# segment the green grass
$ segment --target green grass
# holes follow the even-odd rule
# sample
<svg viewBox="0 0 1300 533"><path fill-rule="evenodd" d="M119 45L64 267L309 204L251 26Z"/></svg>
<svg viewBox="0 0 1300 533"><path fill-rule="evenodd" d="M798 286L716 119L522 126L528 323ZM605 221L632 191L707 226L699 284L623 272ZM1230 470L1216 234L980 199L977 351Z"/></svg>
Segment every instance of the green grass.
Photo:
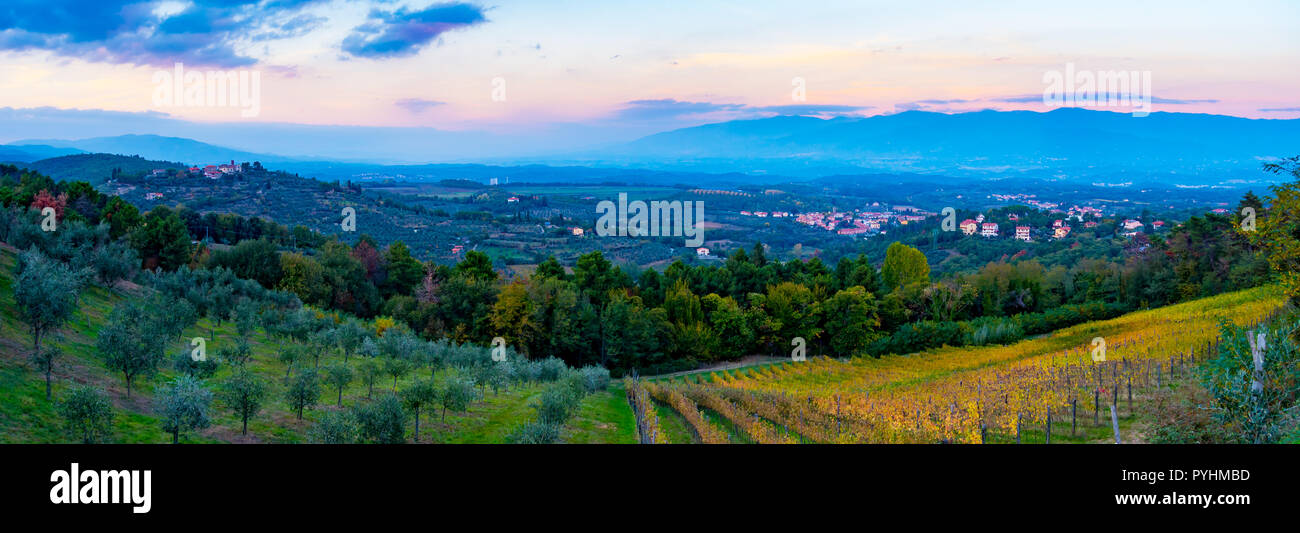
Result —
<svg viewBox="0 0 1300 533"><path fill-rule="evenodd" d="M658 422L660 429L664 434L668 443L675 444L683 444L698 443L699 439L694 434L693 430L685 419L672 407L657 400L651 400L658 418Z"/></svg>
<svg viewBox="0 0 1300 533"><path fill-rule="evenodd" d="M572 443L613 443L634 444L638 442L635 416L626 398L622 384L613 384L608 390L595 392L586 396L583 400L578 412L568 423L561 437L561 442Z"/></svg>

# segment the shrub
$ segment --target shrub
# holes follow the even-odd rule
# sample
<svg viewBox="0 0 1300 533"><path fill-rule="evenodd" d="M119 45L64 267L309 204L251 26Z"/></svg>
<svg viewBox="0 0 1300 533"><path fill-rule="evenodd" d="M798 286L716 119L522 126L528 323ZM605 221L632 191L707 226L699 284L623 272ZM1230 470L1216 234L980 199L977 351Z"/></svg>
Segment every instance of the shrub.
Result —
<svg viewBox="0 0 1300 533"><path fill-rule="evenodd" d="M378 400L354 409L353 414L357 422L359 442L386 444L397 444L405 442L405 425L406 413L401 401L396 394L386 394Z"/></svg>
<svg viewBox="0 0 1300 533"><path fill-rule="evenodd" d="M89 444L106 442L110 438L113 415L113 408L107 397L91 386L80 386L69 391L58 405L58 412L64 418L68 435L82 443Z"/></svg>
<svg viewBox="0 0 1300 533"><path fill-rule="evenodd" d="M547 382L552 382L560 379L568 368L562 360L554 357L548 357L540 362L539 369L538 381Z"/></svg>
<svg viewBox="0 0 1300 533"><path fill-rule="evenodd" d="M587 366L577 371L582 377L585 388L588 393L606 389L610 381L610 372L603 367L597 366Z"/></svg>
<svg viewBox="0 0 1300 533"><path fill-rule="evenodd" d="M529 422L521 425L515 428L506 438L508 443L519 444L551 444L558 441L561 428L555 424L549 424L541 422Z"/></svg>
<svg viewBox="0 0 1300 533"><path fill-rule="evenodd" d="M537 419L539 423L561 425L577 410L581 397L569 387L564 385L554 385L546 388L541 395L536 407L537 413Z"/></svg>
<svg viewBox="0 0 1300 533"><path fill-rule="evenodd" d="M343 411L332 411L324 414L321 418L308 432L308 437L310 442L322 444L352 444L358 442L359 430L356 417L351 412Z"/></svg>

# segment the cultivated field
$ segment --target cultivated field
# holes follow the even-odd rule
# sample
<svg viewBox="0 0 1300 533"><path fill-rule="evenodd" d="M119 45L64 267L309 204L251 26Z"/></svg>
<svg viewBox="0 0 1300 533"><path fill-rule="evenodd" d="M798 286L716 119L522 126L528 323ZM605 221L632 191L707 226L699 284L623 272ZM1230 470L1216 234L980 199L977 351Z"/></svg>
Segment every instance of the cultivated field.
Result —
<svg viewBox="0 0 1300 533"><path fill-rule="evenodd" d="M94 285L83 292L78 310L53 343L62 352L54 371L54 398L75 386L88 384L104 391L114 406L113 443L168 443L172 437L162 430L153 405L155 388L177 377L168 360L159 374L137 382L128 399L121 374L110 373L96 354L95 340L114 305L123 299L129 289L108 290ZM394 390L403 390L417 380L430 377L431 369L415 369L397 379L380 377L371 389L358 377L342 389L341 402L336 387L323 383L319 406L306 410L301 421L282 397L282 383L290 368L278 358L283 344L260 328L248 337L253 352L247 368L273 385L264 410L249 421L248 435L241 435L241 421L230 409L212 408L212 426L183 438L183 442L248 442L295 443L308 441L308 430L326 413L373 401ZM45 400L44 377L26 361L32 345L25 324L17 319L13 296L14 253L0 250L0 443L48 443L69 442L55 402ZM502 443L513 429L534 419L544 384L513 383L496 393L489 387L480 388L466 410L442 413L431 407L421 413L420 442L451 443ZM620 384L614 383L610 389L586 394L574 415L565 423L559 441L577 443L633 443L636 438L635 423ZM185 331L183 338L210 337L206 349L214 354L240 337L232 321L215 324L206 317ZM436 384L458 377L457 368L442 368L433 373ZM338 353L321 356L320 368L343 359ZM231 372L230 365L223 365L211 381L218 382ZM178 340L169 354L190 350L187 343ZM414 440L413 427L408 417L407 439Z"/></svg>
<svg viewBox="0 0 1300 533"><path fill-rule="evenodd" d="M1269 286L1196 300L1163 308L1131 313L1115 319L1082 324L1006 346L943 348L918 354L844 360L821 358L626 383L653 400L640 423L670 442L848 443L1021 442L1100 442L1114 439L1110 414L1113 405L1124 440L1141 440L1142 426L1134 415L1150 392L1189 375L1215 344L1221 320L1245 326L1259 323L1281 308L1283 299L1278 288ZM1097 338L1106 344L1104 354L1098 350Z"/></svg>

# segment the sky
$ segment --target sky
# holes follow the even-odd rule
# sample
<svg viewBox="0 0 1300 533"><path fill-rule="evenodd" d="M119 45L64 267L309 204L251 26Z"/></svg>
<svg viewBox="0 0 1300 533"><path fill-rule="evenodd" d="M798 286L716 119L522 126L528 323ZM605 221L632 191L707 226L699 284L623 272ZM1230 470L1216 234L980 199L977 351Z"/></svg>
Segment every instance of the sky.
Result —
<svg viewBox="0 0 1300 533"><path fill-rule="evenodd" d="M1224 114L1253 118L1300 118L1300 3L1287 1L1185 2L1096 2L768 1L532 1L458 2L331 0L6 0L0 8L0 115L74 115L106 132L159 122L323 125L483 132L532 139L538 146L600 144L697 124L784 114L875 115L915 109L950 112L996 109L1048 110L1041 100L1048 71L1150 72L1152 110ZM177 62L189 71L245 71L259 76L257 113L248 117L236 106L176 106L158 98L159 72L174 73ZM12 131L0 133L0 143L33 136ZM90 137L71 130L61 138Z"/></svg>

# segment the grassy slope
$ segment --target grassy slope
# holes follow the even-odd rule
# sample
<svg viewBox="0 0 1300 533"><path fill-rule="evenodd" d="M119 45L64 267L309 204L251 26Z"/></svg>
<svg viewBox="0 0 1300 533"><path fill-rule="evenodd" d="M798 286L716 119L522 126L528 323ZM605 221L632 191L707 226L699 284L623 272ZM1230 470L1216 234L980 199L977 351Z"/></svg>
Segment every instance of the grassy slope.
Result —
<svg viewBox="0 0 1300 533"><path fill-rule="evenodd" d="M82 293L80 309L52 343L64 352L55 371L54 398L74 385L91 384L106 392L115 405L114 442L161 443L170 441L152 414L153 388L174 378L169 359L156 377L139 380L128 401L121 377L109 373L95 354L95 336L116 302L125 296L96 286ZM54 404L45 400L43 376L28 366L26 359L32 345L25 325L17 319L12 293L14 253L0 250L0 443L35 442L66 442ZM277 359L278 344L259 330L252 335L253 361L249 367L273 384L265 408L249 422L249 436L240 435L240 419L219 404L212 410L212 427L182 438L184 442L259 442L292 443L306 441L306 431L323 411L336 409L337 390L324 384L319 407L306 411L300 422L282 398L286 366ZM495 394L489 389L464 413L448 412L443 422L440 411L424 410L421 419L421 442L458 443L500 443L515 426L534 419L533 403L540 392L539 386L513 387ZM612 389L585 397L579 412L564 430L565 442L635 442L635 423L621 390ZM215 340L208 338L207 351L214 354L237 336L232 323L218 325ZM367 387L357 379L343 390L343 407L367 401ZM207 337L212 324L206 318L185 332L184 338ZM392 391L392 379L380 379L375 386L375 396ZM430 374L425 368L403 378L397 388ZM189 348L186 341L178 339L169 349L172 354ZM229 374L225 365L210 382L218 381ZM336 354L322 358L322 365L342 359ZM440 382L455 371L442 371L435 377ZM408 419L408 438L414 428Z"/></svg>

